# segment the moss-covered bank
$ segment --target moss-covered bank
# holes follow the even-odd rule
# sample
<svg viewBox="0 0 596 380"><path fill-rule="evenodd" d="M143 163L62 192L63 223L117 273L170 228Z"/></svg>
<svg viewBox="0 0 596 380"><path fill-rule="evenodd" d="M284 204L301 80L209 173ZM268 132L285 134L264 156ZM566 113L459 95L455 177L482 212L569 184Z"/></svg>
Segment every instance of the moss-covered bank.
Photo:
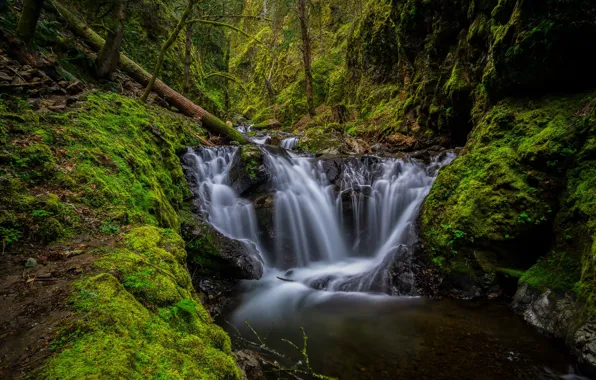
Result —
<svg viewBox="0 0 596 380"><path fill-rule="evenodd" d="M193 288L186 266L185 241L178 235L185 198L191 195L178 156L186 146L199 146L198 136L205 133L196 122L158 107L148 107L136 100L114 94L96 92L83 96L64 112L35 111L19 97L0 96L0 236L5 254L17 254L24 245L42 247L57 240L66 245L84 235L87 240L116 241L94 251L94 269L74 283L71 299L74 313L51 346L54 353L39 369L35 376L50 379L83 378L177 378L236 379L241 376L231 355L230 340L223 330L213 324ZM194 256L213 254L194 247Z"/></svg>
<svg viewBox="0 0 596 380"><path fill-rule="evenodd" d="M131 224L149 224L178 229L180 222L177 213L189 192L180 164L178 153L186 146L199 145L198 135L203 133L199 125L189 119L156 107L147 107L133 99L113 94L93 93L77 105L77 109L64 113L31 111L28 103L18 98L0 98L0 180L3 190L0 196L5 207L0 211L0 228L5 244L26 240L46 242L74 234L92 225L106 232L116 232L120 226Z"/></svg>
<svg viewBox="0 0 596 380"><path fill-rule="evenodd" d="M230 340L223 330L214 324L197 297L185 266L186 260L185 244L179 235L172 230L148 226L138 228L126 235L124 246L115 248L101 254L95 264L99 272L76 283L73 301L78 317L65 334L59 352L49 360L37 375L43 379L95 378L119 378L134 379L157 378L182 379L241 379L241 374L232 357Z"/></svg>

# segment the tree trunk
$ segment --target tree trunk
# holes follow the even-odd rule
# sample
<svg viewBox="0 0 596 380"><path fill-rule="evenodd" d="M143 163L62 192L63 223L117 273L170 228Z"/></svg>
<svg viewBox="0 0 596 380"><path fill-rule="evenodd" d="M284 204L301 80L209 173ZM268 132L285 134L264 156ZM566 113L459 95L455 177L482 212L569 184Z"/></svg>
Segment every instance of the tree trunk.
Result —
<svg viewBox="0 0 596 380"><path fill-rule="evenodd" d="M43 5L43 0L24 0L23 10L19 22L17 32L18 36L27 44L31 43L34 36Z"/></svg>
<svg viewBox="0 0 596 380"><path fill-rule="evenodd" d="M311 63L311 52L310 39L308 27L308 22L306 6L306 0L298 0L297 9L301 32L302 40L303 59L304 63L306 100L307 100L308 111L311 118L315 116L315 110L313 100L313 85Z"/></svg>
<svg viewBox="0 0 596 380"><path fill-rule="evenodd" d="M186 35L185 58L184 74L183 87L183 95L187 95L190 89L190 68L192 60L191 61L192 44L193 24L187 24Z"/></svg>
<svg viewBox="0 0 596 380"><path fill-rule="evenodd" d="M127 4L127 0L120 0L117 5L114 16L114 21L110 26L106 40L106 42L98 55L96 62L96 73L99 78L105 77L112 73L118 66L120 54L120 50L124 34L124 25L126 17Z"/></svg>
<svg viewBox="0 0 596 380"><path fill-rule="evenodd" d="M141 98L142 101L145 102L153 88L155 82L161 71L166 52L171 46L173 44L182 28L186 25L186 21L190 15L194 6L198 0L188 0L188 3L179 22L170 36L167 41L163 45L161 50L151 78L146 88L144 93Z"/></svg>
<svg viewBox="0 0 596 380"><path fill-rule="evenodd" d="M230 139L243 144L247 143L246 138L235 129L227 125L218 118L212 115L177 92L158 79L156 79L154 85L154 90L170 104L179 110L185 115L199 120L206 129L215 134L226 136ZM101 37L90 28L79 18L71 12L64 6L56 2L55 5L59 13L66 21L76 34L87 40L92 47L97 50L101 50L105 42ZM151 75L140 66L125 55L121 53L120 56L121 67L125 72L142 85L147 85L151 79Z"/></svg>
<svg viewBox="0 0 596 380"><path fill-rule="evenodd" d="M224 100L224 106L226 113L227 117L230 117L231 102L230 99L230 83L229 79L225 79ZM225 65L225 72L229 74L230 70L231 47L231 43L229 39L226 42Z"/></svg>

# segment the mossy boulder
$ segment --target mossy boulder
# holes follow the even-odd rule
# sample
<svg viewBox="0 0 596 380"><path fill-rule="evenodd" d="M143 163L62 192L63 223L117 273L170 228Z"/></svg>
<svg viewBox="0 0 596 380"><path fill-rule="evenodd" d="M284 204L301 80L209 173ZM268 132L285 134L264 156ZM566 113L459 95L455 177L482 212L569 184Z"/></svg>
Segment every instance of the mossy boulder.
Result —
<svg viewBox="0 0 596 380"><path fill-rule="evenodd" d="M206 222L201 220L196 220L191 224L183 226L183 232L185 237L189 242L187 246L189 256L188 260L191 265L197 265L203 275L215 275L221 279L225 279L233 281L241 279L260 279L263 273L263 264L259 259L258 254L255 250L251 250L243 243L225 236L218 231L212 226Z"/></svg>
<svg viewBox="0 0 596 380"><path fill-rule="evenodd" d="M220 327L214 325L209 315L198 300L185 267L184 241L174 231L148 227L133 229L126 237L124 246L112 249L96 262L97 269L105 272L88 277L76 283L73 299L77 314L73 325L64 333L63 346L59 353L49 359L38 373L38 378L49 379L82 378L125 378L130 379L163 378L242 379L241 371L236 367L232 356L230 339Z"/></svg>
<svg viewBox="0 0 596 380"><path fill-rule="evenodd" d="M590 121L577 113L593 100L593 93L570 97L549 97L538 100L508 99L495 106L474 129L462 154L450 165L442 169L424 205L422 215L422 232L427 248L436 262L441 262L447 272L451 272L450 263L466 263L472 277L483 278L483 273L493 275L498 267L527 269L541 256L548 252L555 240L551 233L560 204L558 195L564 191L567 171L574 164L578 148L576 144L589 132Z"/></svg>
<svg viewBox="0 0 596 380"><path fill-rule="evenodd" d="M241 195L254 188L265 183L269 179L270 175L264 161L264 154L258 146L254 145L246 145L239 148L232 161L230 168L229 177L230 185L237 193Z"/></svg>

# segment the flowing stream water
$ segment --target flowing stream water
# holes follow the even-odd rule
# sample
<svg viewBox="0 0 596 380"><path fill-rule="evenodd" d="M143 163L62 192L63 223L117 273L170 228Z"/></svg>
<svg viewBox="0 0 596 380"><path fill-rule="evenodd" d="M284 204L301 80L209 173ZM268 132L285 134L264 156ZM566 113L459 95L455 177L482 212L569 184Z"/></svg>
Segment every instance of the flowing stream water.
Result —
<svg viewBox="0 0 596 380"><path fill-rule="evenodd" d="M263 278L257 281L244 281L239 290L238 301L225 317L245 335L253 332L243 324L246 320L278 350L293 349L281 340L293 337L304 326L311 341L310 349L314 368L326 374L350 379L437 378L557 378L555 372L567 372L568 358L545 338L535 333L501 304L495 302L477 309L472 303L427 300L411 296L418 293L411 268L411 249L417 240L413 222L440 169L454 158L454 154L442 154L427 164L413 160L371 157L347 158L342 161L343 169L332 180L329 176L331 166L323 161L290 153L272 153L263 148L265 163L270 174L269 187L273 193L273 241L270 245L262 241L255 209L251 202L238 196L230 186L228 175L237 147L216 147L190 151L183 160L194 169L202 211L209 222L225 235L242 241L252 254L264 264Z"/></svg>

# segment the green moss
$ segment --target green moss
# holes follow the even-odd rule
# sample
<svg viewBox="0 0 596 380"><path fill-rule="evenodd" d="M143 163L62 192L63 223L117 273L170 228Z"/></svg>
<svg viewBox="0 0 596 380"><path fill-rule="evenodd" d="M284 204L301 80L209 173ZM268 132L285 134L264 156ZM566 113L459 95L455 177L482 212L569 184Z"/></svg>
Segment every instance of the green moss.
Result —
<svg viewBox="0 0 596 380"><path fill-rule="evenodd" d="M259 147L252 145L243 146L240 150L240 158L242 163L243 169L248 175L253 180L257 178L259 174L260 169L263 164L263 153Z"/></svg>
<svg viewBox="0 0 596 380"><path fill-rule="evenodd" d="M578 154L572 144L582 138L591 124L577 112L591 102L593 93L571 97L554 97L537 100L507 100L494 107L473 130L463 153L453 163L442 169L424 205L422 215L422 229L424 238L432 249L432 256L445 258L468 257L479 263L477 270L491 274L495 267L510 266L523 268L541 253L538 240L533 243L528 242L550 233L558 203L557 193L562 191L563 176ZM533 286L559 277L549 267L539 273L544 263L527 272L525 276ZM569 187L570 196L577 190L589 197L592 172L588 171L584 177ZM573 201L590 209L591 200L585 200L580 196ZM477 261L478 255L484 256L485 265ZM573 254L573 259L579 262L581 255ZM568 274L577 277L577 268ZM553 168L548 162L559 162ZM559 284L569 285L567 279Z"/></svg>
<svg viewBox="0 0 596 380"><path fill-rule="evenodd" d="M556 159L563 162L568 155L569 142L582 131L582 123L574 114L586 100L584 95L573 98L547 99L540 102L508 101L496 106L472 132L464 154L441 171L424 206L423 219L423 229L432 246L441 251L452 250L452 230L458 229L466 233L466 239L470 244L490 241L501 242L521 236L553 218L549 210L555 209L555 200L545 195L553 190L550 186L546 186L551 171L545 163ZM520 214L525 214L529 223L520 223Z"/></svg>
<svg viewBox="0 0 596 380"><path fill-rule="evenodd" d="M509 276L514 278L518 278L518 279L522 277L526 271L516 269L506 268L496 268L496 272L501 273L503 273Z"/></svg>
<svg viewBox="0 0 596 380"><path fill-rule="evenodd" d="M454 65L450 76L444 86L444 91L450 98L457 94L463 92L465 93L470 91L470 84L466 73L456 65Z"/></svg>
<svg viewBox="0 0 596 380"><path fill-rule="evenodd" d="M43 379L98 378L125 378L130 379L161 378L184 379L190 378L209 379L240 379L241 375L232 358L230 340L221 328L213 324L208 314L195 297L184 263L184 246L182 240L174 231L142 226L126 236L126 247L117 248L98 260L97 267L111 272L95 275L80 281L76 284L73 300L78 316L75 323L64 333L60 352L48 360L37 375ZM148 283L147 287L139 286L139 282L129 281L134 276ZM142 277L146 270L155 270L150 276Z"/></svg>
<svg viewBox="0 0 596 380"><path fill-rule="evenodd" d="M15 98L3 98L2 109L20 111L20 119L0 115L0 123L11 123L10 135L0 140L0 150L4 155L0 160L0 176L6 189L1 196L3 201L16 217L15 222L10 225L0 223L5 228L17 229L24 236L47 241L52 234L29 228L31 211L42 208L51 211L66 233L75 232L85 227L78 219L76 209L89 208L96 218L120 224L139 223L157 225L177 229L180 222L177 213L189 190L177 155L184 147L201 145L195 136L204 133L194 121L157 107L148 107L132 99L113 94L93 93L78 109L62 114L40 114L31 110ZM33 204L30 193L45 193L47 188L66 190L68 207L63 204L54 196L48 195L41 198L45 205ZM52 222L51 229L58 233L57 223ZM44 141L44 143L29 143L32 141ZM39 185L43 190L34 190ZM36 236L39 231L45 236Z"/></svg>
<svg viewBox="0 0 596 380"><path fill-rule="evenodd" d="M553 252L543 259L541 259L524 274L520 279L520 283L526 283L534 288L542 290L550 289L564 292L573 290L580 279L581 269L579 261L561 252L559 253Z"/></svg>
<svg viewBox="0 0 596 380"><path fill-rule="evenodd" d="M95 263L96 267L107 271L118 270L125 288L139 298L156 305L165 305L177 302L181 298L189 298L188 290L191 286L191 281L185 267L186 253L184 249L185 242L174 232L170 230L160 230L154 227L139 227L126 236L126 248L117 249L101 256Z"/></svg>

